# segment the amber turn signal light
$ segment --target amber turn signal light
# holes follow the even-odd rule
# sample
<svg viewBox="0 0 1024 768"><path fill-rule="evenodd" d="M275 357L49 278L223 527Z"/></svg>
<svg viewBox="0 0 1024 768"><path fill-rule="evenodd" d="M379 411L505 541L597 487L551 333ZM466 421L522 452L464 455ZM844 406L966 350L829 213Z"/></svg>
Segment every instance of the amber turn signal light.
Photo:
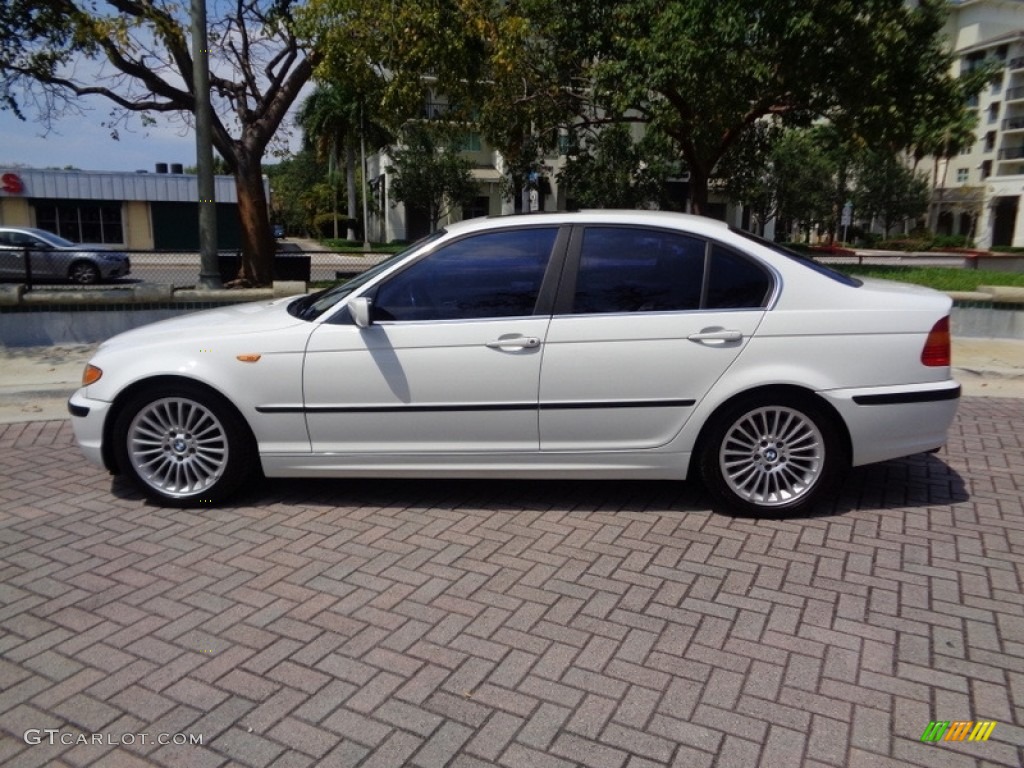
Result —
<svg viewBox="0 0 1024 768"><path fill-rule="evenodd" d="M82 386L88 386L97 381L101 378L103 373L101 369L91 364L87 364L83 372L82 379Z"/></svg>

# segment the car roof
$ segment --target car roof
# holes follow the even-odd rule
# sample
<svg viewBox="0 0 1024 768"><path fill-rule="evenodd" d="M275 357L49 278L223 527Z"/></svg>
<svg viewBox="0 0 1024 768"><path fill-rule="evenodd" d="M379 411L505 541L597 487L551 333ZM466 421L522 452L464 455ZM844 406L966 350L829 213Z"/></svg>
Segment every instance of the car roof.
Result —
<svg viewBox="0 0 1024 768"><path fill-rule="evenodd" d="M34 227L24 226L0 225L0 231L13 231L32 234L42 236L55 236L55 234L51 232Z"/></svg>
<svg viewBox="0 0 1024 768"><path fill-rule="evenodd" d="M683 229L693 233L720 234L729 228L725 222L698 215L664 211L616 209L596 209L573 212L551 212L521 213L475 218L449 224L444 227L449 233L458 233L516 226L533 226L575 224L638 224Z"/></svg>

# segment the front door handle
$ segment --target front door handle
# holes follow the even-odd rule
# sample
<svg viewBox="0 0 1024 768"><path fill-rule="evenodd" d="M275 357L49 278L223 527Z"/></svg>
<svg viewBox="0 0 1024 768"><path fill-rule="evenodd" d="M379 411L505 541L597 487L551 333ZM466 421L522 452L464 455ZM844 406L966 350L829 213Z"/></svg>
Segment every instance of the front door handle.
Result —
<svg viewBox="0 0 1024 768"><path fill-rule="evenodd" d="M485 343L487 347L493 349L527 349L539 347L541 342L539 338L535 337L526 337L519 335L502 336L497 340Z"/></svg>
<svg viewBox="0 0 1024 768"><path fill-rule="evenodd" d="M722 344L738 342L742 340L743 336L742 332L734 330L728 330L721 328L708 328L687 337L689 340L700 343Z"/></svg>

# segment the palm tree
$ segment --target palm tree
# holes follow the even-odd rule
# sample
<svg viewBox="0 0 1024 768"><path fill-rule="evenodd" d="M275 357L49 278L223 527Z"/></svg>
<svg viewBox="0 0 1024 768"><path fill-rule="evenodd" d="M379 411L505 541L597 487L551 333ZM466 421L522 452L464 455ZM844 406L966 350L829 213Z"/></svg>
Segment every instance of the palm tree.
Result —
<svg viewBox="0 0 1024 768"><path fill-rule="evenodd" d="M354 241L355 235L352 223L356 218L356 202L355 147L359 134L359 96L338 85L320 85L304 102L295 121L303 129L305 145L314 148L321 157L326 155L328 159L328 172L333 201L334 238L338 239L338 192L337 178L339 149L344 146L347 183L347 212L350 223L347 238Z"/></svg>
<svg viewBox="0 0 1024 768"><path fill-rule="evenodd" d="M930 230L935 231L942 206L942 201L950 161L977 141L976 130L978 122L977 112L964 106L954 114L939 122L928 122L918 125L916 141L912 152L914 171L922 158L929 156L933 157L932 180L932 197L938 196L938 201L930 204L928 221ZM941 185L939 179L939 167L941 161L943 167Z"/></svg>

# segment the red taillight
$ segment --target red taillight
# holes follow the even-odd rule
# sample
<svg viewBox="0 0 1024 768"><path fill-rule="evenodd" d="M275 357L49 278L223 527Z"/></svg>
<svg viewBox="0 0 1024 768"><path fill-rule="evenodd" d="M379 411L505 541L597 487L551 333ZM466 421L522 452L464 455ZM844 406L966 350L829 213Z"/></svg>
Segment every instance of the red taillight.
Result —
<svg viewBox="0 0 1024 768"><path fill-rule="evenodd" d="M934 367L947 366L951 365L951 350L950 319L948 315L936 323L928 335L921 356L921 361L925 366Z"/></svg>

